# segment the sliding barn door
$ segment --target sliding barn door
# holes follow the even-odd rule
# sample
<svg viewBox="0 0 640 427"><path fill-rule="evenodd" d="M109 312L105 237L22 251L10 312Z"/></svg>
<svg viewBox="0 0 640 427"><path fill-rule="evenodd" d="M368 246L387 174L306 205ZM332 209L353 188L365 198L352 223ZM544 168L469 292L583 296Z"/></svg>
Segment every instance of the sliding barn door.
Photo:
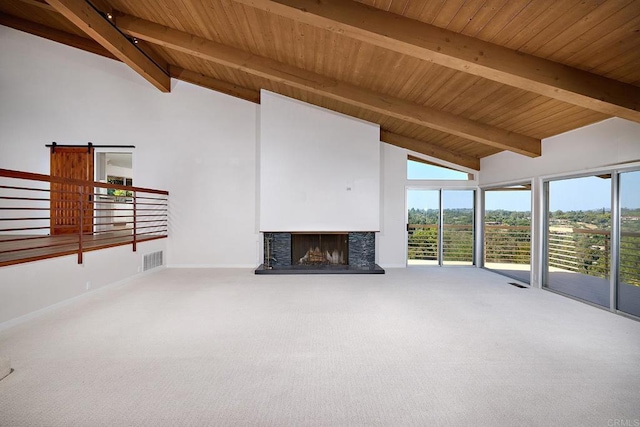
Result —
<svg viewBox="0 0 640 427"><path fill-rule="evenodd" d="M50 229L51 235L72 234L78 234L82 216L83 233L91 233L93 229L93 207L91 202L93 190L92 186L83 187L84 197L80 197L78 184L69 184L51 183L51 212ZM94 178L94 148L82 147L52 147L50 158L50 173L52 177L78 179L92 182ZM82 215L79 207L82 203Z"/></svg>

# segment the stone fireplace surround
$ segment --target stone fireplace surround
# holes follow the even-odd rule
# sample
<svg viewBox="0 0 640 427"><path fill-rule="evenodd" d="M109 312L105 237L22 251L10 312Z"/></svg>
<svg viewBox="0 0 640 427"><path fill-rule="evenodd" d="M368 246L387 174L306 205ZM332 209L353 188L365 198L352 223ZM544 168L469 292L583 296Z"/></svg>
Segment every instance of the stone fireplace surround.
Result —
<svg viewBox="0 0 640 427"><path fill-rule="evenodd" d="M356 232L342 233L348 235L348 261L346 265L339 264L335 265L300 265L297 260L292 260L292 234L299 234L288 232L263 232L264 262L255 270L255 274L384 274L384 270L375 263L375 232ZM324 232L305 234L332 234Z"/></svg>

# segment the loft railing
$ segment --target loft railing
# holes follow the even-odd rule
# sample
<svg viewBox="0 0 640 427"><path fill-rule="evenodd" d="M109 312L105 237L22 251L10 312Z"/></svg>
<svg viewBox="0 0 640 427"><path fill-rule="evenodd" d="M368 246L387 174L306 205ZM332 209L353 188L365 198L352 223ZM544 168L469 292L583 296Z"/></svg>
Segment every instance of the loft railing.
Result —
<svg viewBox="0 0 640 427"><path fill-rule="evenodd" d="M168 191L97 182L53 177L46 175L4 169L0 169L0 266L4 266L61 256L77 254L79 263L83 262L83 252L130 244L135 252L138 243L168 237Z"/></svg>

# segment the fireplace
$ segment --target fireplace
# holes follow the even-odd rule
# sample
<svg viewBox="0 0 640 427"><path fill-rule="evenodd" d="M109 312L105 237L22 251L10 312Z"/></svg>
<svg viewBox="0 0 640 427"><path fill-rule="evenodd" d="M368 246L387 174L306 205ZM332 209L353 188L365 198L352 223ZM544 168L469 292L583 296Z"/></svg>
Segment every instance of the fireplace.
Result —
<svg viewBox="0 0 640 427"><path fill-rule="evenodd" d="M375 232L322 232L318 233L298 232L264 232L264 263L255 270L255 274L321 274L341 273L348 274L358 273L377 274L383 274L384 270L375 264Z"/></svg>
<svg viewBox="0 0 640 427"><path fill-rule="evenodd" d="M348 265L348 233L292 233L291 240L292 264L303 265Z"/></svg>

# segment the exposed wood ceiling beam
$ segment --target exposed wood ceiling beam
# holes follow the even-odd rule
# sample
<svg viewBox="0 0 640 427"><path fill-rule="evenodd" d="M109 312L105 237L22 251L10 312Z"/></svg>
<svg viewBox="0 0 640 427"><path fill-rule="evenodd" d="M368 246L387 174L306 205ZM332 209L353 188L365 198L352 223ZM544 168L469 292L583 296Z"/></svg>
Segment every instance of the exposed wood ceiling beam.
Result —
<svg viewBox="0 0 640 427"><path fill-rule="evenodd" d="M477 157L468 156L448 150L417 140L386 131L381 130L381 141L393 145L404 148L426 155L475 170L480 170L480 161ZM172 77L184 81L256 103L260 104L260 92L255 90L236 85L223 81L198 73L180 68L176 66L170 65L170 73Z"/></svg>
<svg viewBox="0 0 640 427"><path fill-rule="evenodd" d="M138 48L162 69L168 72L169 66L166 61L155 52L151 46L144 42L138 42ZM55 15L66 21L66 19L60 15L56 9L48 3L43 0L20 0L21 2L47 10L55 13ZM113 7L107 2L103 0L89 0L100 12L107 13L113 13ZM112 59L118 59L94 40L90 41L101 48L102 51L97 51L80 48ZM60 42L75 47L79 47L65 41L60 40ZM57 31L48 27L40 26L47 31ZM59 41L47 36L41 36L52 40ZM36 33L28 30L24 31L37 35ZM58 31L64 35L69 36L70 34ZM109 54L107 55L102 54L105 50ZM33 25L38 25L40 24L33 23Z"/></svg>
<svg viewBox="0 0 640 427"><path fill-rule="evenodd" d="M110 59L119 60L107 50L93 40L82 37L9 15L0 13L0 24L9 27L53 41L106 57ZM247 100L255 103L259 103L260 97L259 91L246 88L172 65L166 64L172 78L194 84L209 89ZM154 60L160 63L166 63L158 55ZM139 45L144 43L140 41Z"/></svg>
<svg viewBox="0 0 640 427"><path fill-rule="evenodd" d="M127 15L118 17L117 24L120 29L127 34L152 43L188 54L263 78L269 79L288 86L316 94L378 113L455 135L503 150L507 150L532 157L541 155L541 144L540 140L474 121L435 109L410 103L400 99L380 94L267 58L255 55L177 30Z"/></svg>
<svg viewBox="0 0 640 427"><path fill-rule="evenodd" d="M320 28L337 33L394 51L532 92L599 112L640 122L640 87L610 79L561 64L500 46L352 1L334 0L233 0L240 3Z"/></svg>
<svg viewBox="0 0 640 427"><path fill-rule="evenodd" d="M256 103L260 103L260 95L259 91L254 90L240 86L224 81L220 80L192 71L183 69L176 66L170 65L169 69L171 77L229 95Z"/></svg>
<svg viewBox="0 0 640 427"><path fill-rule="evenodd" d="M112 59L119 60L96 42L92 40L8 15L0 13L0 24L57 42L74 47ZM382 130L381 135L381 140L390 144L475 170L480 170L480 161L477 157L467 156L420 141ZM260 103L260 95L259 91L240 86L173 65L167 65L172 78L194 84L199 86L253 102Z"/></svg>
<svg viewBox="0 0 640 427"><path fill-rule="evenodd" d="M85 0L92 4L96 9L103 13L113 13L114 10L110 3L106 0Z"/></svg>
<svg viewBox="0 0 640 427"><path fill-rule="evenodd" d="M136 46L151 60L159 67L163 70L165 70L170 78L169 67L169 63L161 56L157 53L154 46L146 42L141 40L137 40Z"/></svg>
<svg viewBox="0 0 640 427"><path fill-rule="evenodd" d="M96 54L112 59L117 59L113 54L93 40L48 27L40 24L25 20L9 15L0 13L0 24L9 27L73 47Z"/></svg>
<svg viewBox="0 0 640 427"><path fill-rule="evenodd" d="M393 133L381 130L381 141L439 159L475 170L480 170L480 161L477 157L468 156L435 146L422 141L416 140ZM256 103L260 104L260 92L255 90L236 85L207 76L202 74L187 70L171 65L170 70L171 76L180 80L188 82L207 88Z"/></svg>
<svg viewBox="0 0 640 427"><path fill-rule="evenodd" d="M56 11L53 7L43 0L19 0L24 3L50 11Z"/></svg>
<svg viewBox="0 0 640 427"><path fill-rule="evenodd" d="M407 156L408 160L428 165L446 169L458 172L462 172L458 169L450 166L446 166L442 164L432 161L423 159L423 158L415 156L414 156L410 154ZM467 173L469 181L470 180L474 180L475 176L473 173Z"/></svg>
<svg viewBox="0 0 640 427"><path fill-rule="evenodd" d="M442 148L425 142L397 134L387 131L381 130L380 135L381 141L393 145L446 161L478 171L480 170L480 159L478 158L451 151Z"/></svg>
<svg viewBox="0 0 640 427"><path fill-rule="evenodd" d="M93 40L51 28L46 26L5 14L0 13L0 24L18 30L56 42L63 44L119 61L117 58L99 44ZM172 78L198 85L205 88L213 90L253 102L258 103L260 98L259 91L257 91L239 86L169 64L165 65L169 71ZM155 61L161 64L167 64L163 59L156 54ZM145 45L142 41L138 44L141 48ZM151 53L144 48L146 52Z"/></svg>
<svg viewBox="0 0 640 427"><path fill-rule="evenodd" d="M123 62L163 92L170 92L170 78L167 71L162 69L133 44L91 5L83 0L48 0L49 4L83 31Z"/></svg>

